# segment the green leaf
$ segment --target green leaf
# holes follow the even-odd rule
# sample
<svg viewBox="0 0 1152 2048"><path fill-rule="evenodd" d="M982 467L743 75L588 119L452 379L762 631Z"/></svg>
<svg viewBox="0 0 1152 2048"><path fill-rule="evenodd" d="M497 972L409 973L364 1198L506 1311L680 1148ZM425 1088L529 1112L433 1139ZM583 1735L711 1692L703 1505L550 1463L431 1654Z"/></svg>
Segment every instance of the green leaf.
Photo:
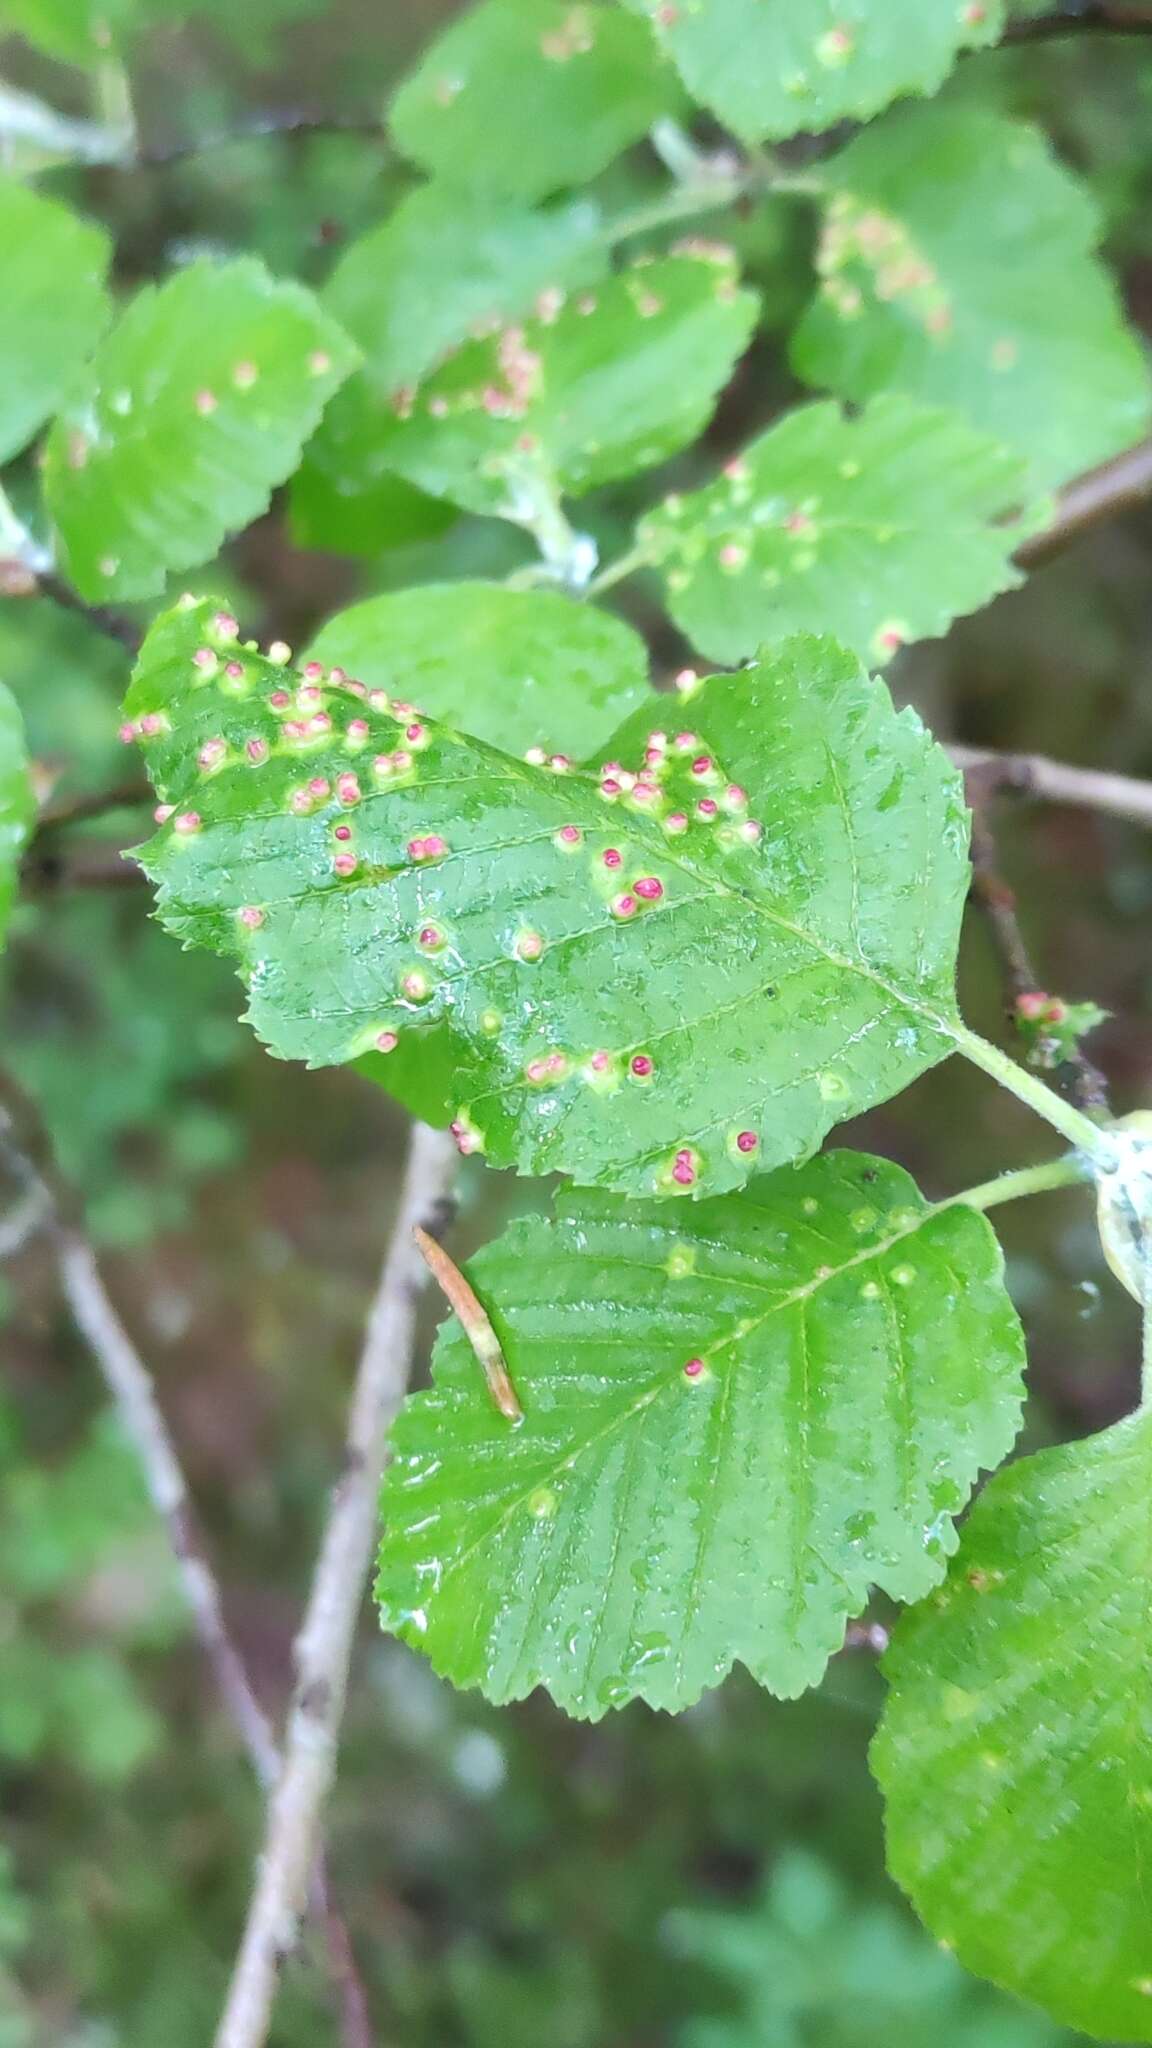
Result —
<svg viewBox="0 0 1152 2048"><path fill-rule="evenodd" d="M0 945L4 939L16 889L20 859L31 830L35 814L35 802L29 775L29 765L21 714L12 693L0 682Z"/></svg>
<svg viewBox="0 0 1152 2048"><path fill-rule="evenodd" d="M216 552L223 538L263 511L274 487L292 471L326 401L356 362L354 347L303 286L274 280L255 259L220 264L200 262L136 298L98 352L87 381L51 430L45 468L46 497L60 533L65 571L87 598L97 601L143 596L161 589L167 571L200 563Z"/></svg>
<svg viewBox="0 0 1152 2048"><path fill-rule="evenodd" d="M619 758L647 775L532 765L322 676L297 680L235 639L235 621L214 622L211 604L189 601L152 627L127 701L160 795L177 811L142 854L170 931L237 958L249 986L251 1022L277 1054L327 1065L411 1040L416 1067L423 1034L452 1040L456 1126L463 1147L528 1172L554 1171L640 1193L714 1193L815 1148L833 1124L892 1094L952 1049L955 950L969 872L959 778L910 710L896 717L885 689L834 643L798 638L764 666L707 682L691 702L692 732L656 739L645 710L615 735Z"/></svg>
<svg viewBox="0 0 1152 2048"><path fill-rule="evenodd" d="M827 631L874 663L883 663L906 641L944 632L952 620L1018 582L1010 561L1023 529L1004 519L1025 494L1025 464L1003 446L975 433L956 416L894 396L875 399L857 419L846 419L834 403L796 409L725 466L723 477L693 495L672 495L642 523L637 538L663 570L670 611L685 635L707 658L734 664L794 630Z"/></svg>
<svg viewBox="0 0 1152 2048"><path fill-rule="evenodd" d="M36 48L61 61L92 68L107 60L111 31L118 31L131 10L132 0L5 0L3 26L5 32L21 35Z"/></svg>
<svg viewBox="0 0 1152 2048"><path fill-rule="evenodd" d="M0 462L6 461L24 446L62 398L107 321L109 308L104 281L110 257L110 240L101 228L76 216L70 210L14 181L0 179L0 282L5 312L0 327Z"/></svg>
<svg viewBox="0 0 1152 2048"><path fill-rule="evenodd" d="M813 0L703 0L703 4L667 5L661 0L627 0L634 10L647 16L678 67L690 92L747 143L787 137L801 130L825 131L844 119L867 119L901 94L932 94L941 85L959 51L996 42L1004 19L1000 0L982 0L972 7L953 0Z"/></svg>
<svg viewBox="0 0 1152 2048"><path fill-rule="evenodd" d="M1149 381L1140 349L1124 325L1115 289L1092 251L1099 227L1089 194L1055 161L1039 132L981 109L959 108L908 109L861 136L820 171L831 199L819 255L822 289L794 337L793 359L800 376L858 402L882 390L897 390L957 409L980 428L1029 455L1037 479L1051 484L1106 457L1144 433L1151 403Z"/></svg>
<svg viewBox="0 0 1152 2048"><path fill-rule="evenodd" d="M246 0L242 9L225 0L137 0L4 0L3 31L18 33L49 56L95 71L109 63L110 54L129 46L150 28L169 21L184 26L189 16L209 17L254 61L270 62L272 47L268 29L301 12L307 0Z"/></svg>
<svg viewBox="0 0 1152 2048"><path fill-rule="evenodd" d="M479 191L428 185L408 194L384 222L354 242L341 257L323 293L325 307L362 348L366 376L386 394L414 385L451 348L462 342L473 328L528 308L539 293L566 286L575 278L591 281L600 275L605 264L599 209L587 199L539 211Z"/></svg>
<svg viewBox="0 0 1152 2048"><path fill-rule="evenodd" d="M1144 1412L1089 1440L1038 1454L996 1478L976 1507L947 1585L928 1607L901 1623L887 1664L892 1690L872 1761L887 1801L889 1865L929 1926L970 1969L1042 2005L1067 2024L1123 2041L1152 2041L1152 1926L1147 1887L1152 1858L1152 1726L1148 1617L1152 1563L1152 1413Z"/></svg>
<svg viewBox="0 0 1152 2048"><path fill-rule="evenodd" d="M620 620L552 592L512 590L482 581L418 587L368 600L331 618L309 651L309 657L422 706L436 719L510 752L540 746L586 762L626 716L647 702L654 713L661 708L648 686L645 643Z"/></svg>
<svg viewBox="0 0 1152 2048"><path fill-rule="evenodd" d="M403 401L393 437L385 444L385 462L436 496L448 497L473 511L533 523L542 491L580 493L651 466L678 451L698 434L751 333L758 303L754 294L740 288L731 251L693 243L663 260L639 262L594 290L566 298L561 294L533 317L465 345Z"/></svg>
<svg viewBox="0 0 1152 2048"><path fill-rule="evenodd" d="M398 91L391 109L391 128L398 148L428 171L468 187L481 187L523 198L535 198L588 181L682 101L678 85L646 26L614 8L565 0L487 0L446 29Z"/></svg>
<svg viewBox="0 0 1152 2048"><path fill-rule="evenodd" d="M1000 1461L1020 1423L1023 1347L995 1239L984 1217L959 1205L931 1211L901 1168L844 1151L687 1210L564 1194L554 1223L523 1218L468 1269L496 1327L525 1417L515 1428L497 1411L466 1337L450 1326L437 1348L432 1391L409 1398L394 1429L378 1586L383 1624L425 1651L440 1674L503 1702L543 1685L567 1711L594 1717L634 1696L671 1711L687 1706L740 1660L770 1690L792 1697L816 1682L874 1582L897 1599L918 1599L936 1583L956 1538L952 1523L981 1468Z"/></svg>
<svg viewBox="0 0 1152 2048"><path fill-rule="evenodd" d="M430 503L388 473L388 446L396 431L395 405L406 406L420 380L451 349L507 316L525 312L542 293L545 307L570 284L598 280L606 264L598 209L586 200L539 212L490 195L429 185L406 197L384 223L351 245L322 294L326 308L361 347L365 365L329 404L292 490L293 517L306 527L318 504L337 537L321 536L309 543L377 553L373 534L392 525L396 491L407 491L409 513Z"/></svg>

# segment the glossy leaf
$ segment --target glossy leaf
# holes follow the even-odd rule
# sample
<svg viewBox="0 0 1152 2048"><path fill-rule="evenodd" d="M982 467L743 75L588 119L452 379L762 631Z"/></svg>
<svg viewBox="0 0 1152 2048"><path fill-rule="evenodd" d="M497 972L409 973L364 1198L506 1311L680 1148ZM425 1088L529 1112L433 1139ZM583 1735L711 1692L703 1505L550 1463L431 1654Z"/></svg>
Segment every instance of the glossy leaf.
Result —
<svg viewBox="0 0 1152 2048"><path fill-rule="evenodd" d="M586 762L628 714L646 702L660 708L647 683L647 651L638 636L619 619L548 591L517 591L479 581L418 587L368 600L330 619L309 651L310 658L416 703L442 722L511 752L539 746Z"/></svg>
<svg viewBox="0 0 1152 2048"><path fill-rule="evenodd" d="M528 763L319 675L302 684L234 639L234 621L214 625L211 605L191 603L159 619L146 642L125 709L143 736L157 790L177 811L142 854L170 931L236 957L249 984L251 1022L276 1053L327 1065L428 1034L453 1051L453 1119L463 1148L531 1173L552 1170L639 1193L713 1193L815 1148L832 1124L890 1095L951 1050L957 934L967 885L966 822L957 776L910 710L896 717L886 691L833 643L799 638L763 667L707 682L690 704L693 731L657 739L645 710L614 737L622 767L596 775Z"/></svg>
<svg viewBox="0 0 1152 2048"><path fill-rule="evenodd" d="M976 1506L946 1588L924 1610L901 1623L887 1664L892 1691L872 1760L887 1801L889 1865L929 1926L969 1968L1040 2004L1067 2024L1116 2040L1152 2042L1152 1921L1147 1876L1152 1859L1152 1690L1149 1683L1149 1504L1152 1499L1152 1414L1145 1412L1092 1439L1041 1453L997 1477Z"/></svg>
<svg viewBox="0 0 1152 2048"><path fill-rule="evenodd" d="M0 288L4 309L0 329L0 463L19 452L61 400L107 321L109 306L104 283L110 257L110 242L103 229L76 216L67 208L14 181L0 178Z"/></svg>
<svg viewBox="0 0 1152 2048"><path fill-rule="evenodd" d="M343 256L322 296L326 307L363 350L364 363L327 408L293 488L293 518L305 521L328 486L329 518L347 507L342 537L310 543L347 548L350 519L357 552L375 552L368 539L379 520L381 492L392 508L397 489L412 491L387 473L388 445L396 433L396 406L405 407L415 386L453 348L507 316L524 314L543 293L545 306L574 281L590 283L602 276L606 261L598 209L587 200L540 211L487 194L432 185L406 197L384 223L355 242Z"/></svg>
<svg viewBox="0 0 1152 2048"><path fill-rule="evenodd" d="M29 764L20 710L9 690L0 682L0 944L5 936L16 888L20 858L30 833L35 814L35 803L29 776Z"/></svg>
<svg viewBox="0 0 1152 2048"><path fill-rule="evenodd" d="M949 0L701 0L695 5L664 5L661 0L628 0L635 10L646 15L677 65L690 92L747 142L830 129L843 119L866 119L903 94L936 92L960 50L995 42L1003 22L1001 0L968 6Z"/></svg>
<svg viewBox="0 0 1152 2048"><path fill-rule="evenodd" d="M404 401L386 462L434 495L452 498L472 511L532 522L544 497L558 489L576 494L652 466L678 451L701 429L751 334L757 303L753 293L740 289L731 252L698 243L662 260L639 263L592 291L562 296L527 320L465 345Z"/></svg>
<svg viewBox="0 0 1152 2048"><path fill-rule="evenodd" d="M987 111L961 107L905 110L858 138L821 171L830 200L819 259L824 284L794 338L794 364L805 379L860 402L880 390L897 390L957 409L980 428L1026 453L1039 480L1051 484L1104 458L1144 433L1150 409L1149 379L1137 342L1125 328L1114 287L1092 251L1099 227L1088 192L1055 161L1039 133Z"/></svg>
<svg viewBox="0 0 1152 2048"><path fill-rule="evenodd" d="M226 534L244 525L264 509L275 486L293 469L325 403L357 360L353 345L301 285L276 281L253 259L196 264L134 300L97 354L85 383L56 422L49 440L45 472L47 500L59 530L65 571L89 600L136 597L161 589L167 572L199 563L215 553Z"/></svg>
<svg viewBox="0 0 1152 2048"><path fill-rule="evenodd" d="M524 198L536 198L588 180L680 103L679 85L646 26L617 8L573 0L486 0L451 25L427 50L414 74L401 87L391 107L391 130L399 148L426 170L464 186L478 186Z"/></svg>
<svg viewBox="0 0 1152 2048"><path fill-rule="evenodd" d="M378 1591L384 1625L425 1650L440 1673L502 1702L543 1684L567 1711L593 1716L634 1696L673 1711L689 1704L740 1660L770 1690L791 1697L815 1683L874 1582L899 1599L919 1599L937 1580L956 1536L951 1523L982 1467L997 1463L1015 1438L1021 1405L1022 1337L1003 1283L1000 1250L984 1217L958 1206L931 1212L900 1168L842 1151L687 1211L577 1194L561 1196L555 1223L524 1218L472 1262L469 1273L496 1327L525 1419L512 1427L496 1409L466 1338L453 1325L438 1345L432 1392L411 1397L394 1428Z"/></svg>
<svg viewBox="0 0 1152 2048"><path fill-rule="evenodd" d="M796 409L725 466L723 476L696 494L671 496L641 524L638 539L662 569L672 616L705 657L734 664L795 630L827 631L874 663L883 663L906 641L944 632L951 620L1018 582L1010 560L1023 528L1005 517L1022 503L1026 468L1020 458L949 414L897 397L877 398L857 419L846 419L834 403Z"/></svg>

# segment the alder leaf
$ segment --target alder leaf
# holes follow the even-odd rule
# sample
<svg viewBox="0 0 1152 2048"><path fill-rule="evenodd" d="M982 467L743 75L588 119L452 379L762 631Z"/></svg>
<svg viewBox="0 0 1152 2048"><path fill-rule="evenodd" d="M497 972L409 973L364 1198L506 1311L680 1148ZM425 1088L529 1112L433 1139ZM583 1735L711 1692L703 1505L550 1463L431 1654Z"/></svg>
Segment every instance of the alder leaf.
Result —
<svg viewBox="0 0 1152 2048"><path fill-rule="evenodd" d="M323 293L325 307L362 349L366 375L385 394L413 385L473 328L528 308L539 293L565 287L576 277L590 281L602 274L606 261L599 208L586 198L549 209L535 209L473 189L428 185L406 196L384 222L355 241L342 255Z"/></svg>
<svg viewBox="0 0 1152 2048"><path fill-rule="evenodd" d="M875 1583L897 1599L918 1599L935 1584L956 1538L952 1523L981 1468L1000 1461L1020 1423L1023 1347L995 1239L984 1217L960 1205L930 1210L901 1168L843 1151L753 1183L745 1192L678 1210L584 1194L562 1194L555 1219L523 1218L472 1261L469 1272L496 1329L524 1415L514 1427L497 1411L467 1340L454 1325L440 1338L431 1391L409 1398L393 1431L378 1591L384 1625L425 1650L439 1673L503 1702L543 1684L567 1711L592 1717L635 1696L672 1711L688 1705L739 1661L775 1693L793 1697L815 1682Z"/></svg>
<svg viewBox="0 0 1152 2048"><path fill-rule="evenodd" d="M395 406L407 404L420 379L451 349L505 317L526 312L542 294L545 307L572 282L593 283L603 274L607 260L598 208L586 199L539 211L486 193L429 185L409 194L382 224L354 242L341 259L322 295L324 306L361 348L365 364L332 400L307 450L304 465L291 490L294 520L303 521L326 485L338 513L341 499L363 531L355 550L369 552L372 530L387 532L396 490L412 490L388 474L387 450L396 428ZM347 523L319 544L347 547Z"/></svg>
<svg viewBox="0 0 1152 2048"><path fill-rule="evenodd" d="M530 1173L555 1170L636 1193L714 1193L814 1149L834 1123L886 1098L953 1049L955 950L967 883L967 821L957 775L911 710L895 715L887 691L835 643L799 637L761 667L713 679L691 700L692 732L653 734L646 710L615 735L620 764L578 773L560 759L536 766L461 735L340 677L294 676L235 639L236 623L191 600L157 620L145 644L126 705L170 816L140 858L159 887L159 915L177 936L236 957L249 987L251 1022L274 1052L318 1065L351 1061L377 1045L394 1058L402 1094L425 1037L453 1052L453 1122L462 1148ZM410 1069L392 1051L400 1039L413 1048Z"/></svg>
<svg viewBox="0 0 1152 2048"><path fill-rule="evenodd" d="M562 491L578 494L654 465L686 446L702 427L753 330L757 297L739 286L735 257L720 245L691 243L664 259L639 262L592 290L567 296L558 291L532 317L465 345L403 400L393 434L382 443L381 462L436 496L449 498L472 511L533 523L543 497Z"/></svg>
<svg viewBox="0 0 1152 2048"><path fill-rule="evenodd" d="M0 177L0 278L4 307L0 330L0 462L5 462L26 444L59 402L106 323L110 309L104 283L112 249L105 230L76 216L67 208L14 181Z"/></svg>
<svg viewBox="0 0 1152 2048"><path fill-rule="evenodd" d="M799 131L826 131L844 119L866 119L902 94L933 94L942 83L960 50L995 43L1004 24L1001 0L980 0L970 6L954 0L696 0L696 4L665 4L665 0L627 0L636 12L646 15L680 71L690 93L747 143L787 137Z"/></svg>
<svg viewBox="0 0 1152 2048"><path fill-rule="evenodd" d="M334 616L322 629L307 658L339 667L368 685L415 702L446 724L510 751L540 746L586 762L631 711L648 702L654 716L662 707L647 685L647 649L634 631L617 618L552 592L512 590L480 581L418 587L370 599Z"/></svg>
<svg viewBox="0 0 1152 2048"><path fill-rule="evenodd" d="M663 571L671 616L707 658L735 664L764 644L798 630L828 632L875 664L884 662L907 641L944 632L953 619L1017 583L1011 553L1038 518L1008 521L1026 493L1026 466L1020 457L971 429L954 415L895 396L875 399L857 419L846 419L834 403L796 409L726 465L722 478L692 495L673 494L641 524L637 539Z"/></svg>
<svg viewBox="0 0 1152 2048"><path fill-rule="evenodd" d="M389 124L398 147L424 169L460 184L531 199L587 182L661 118L681 107L681 88L647 27L618 8L570 0L487 0L451 25L429 48L393 100Z"/></svg>
<svg viewBox="0 0 1152 2048"><path fill-rule="evenodd" d="M5 937L17 885L20 859L32 828L35 810L23 724L19 708L10 691L0 682L0 945Z"/></svg>
<svg viewBox="0 0 1152 2048"><path fill-rule="evenodd" d="M818 259L824 284L794 337L793 361L800 376L858 402L881 390L898 390L958 410L976 426L1029 455L1035 477L1048 486L1110 455L1144 433L1150 410L1150 383L1141 350L1123 320L1115 287L1092 251L1100 229L1091 197L1054 158L1038 131L972 106L904 110L862 135L819 171L830 201Z"/></svg>
<svg viewBox="0 0 1152 2048"><path fill-rule="evenodd" d="M974 1511L945 1589L898 1628L888 1661L891 1695L871 1759L887 1801L889 1866L930 1928L968 1968L1041 2005L1066 2024L1121 2041L1152 2041L1152 1696L1148 1621L1152 1564L1152 1413L1145 1411L1091 1439L1032 1456L993 1480Z"/></svg>
<svg viewBox="0 0 1152 2048"><path fill-rule="evenodd" d="M63 568L85 597L94 601L140 597L161 589L167 571L200 563L215 553L223 539L265 509L274 487L290 473L327 400L357 361L354 346L302 285L272 279L259 262L247 258L221 264L200 262L137 296L100 348L85 381L54 425L47 446L44 490L62 541Z"/></svg>

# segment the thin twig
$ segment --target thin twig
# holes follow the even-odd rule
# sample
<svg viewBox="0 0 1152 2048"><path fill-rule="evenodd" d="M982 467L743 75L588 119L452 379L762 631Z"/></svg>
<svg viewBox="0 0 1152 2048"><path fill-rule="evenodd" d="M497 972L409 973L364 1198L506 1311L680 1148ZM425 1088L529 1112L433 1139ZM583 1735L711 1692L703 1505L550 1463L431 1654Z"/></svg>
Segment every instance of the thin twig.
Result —
<svg viewBox="0 0 1152 2048"><path fill-rule="evenodd" d="M418 1124L413 1131L398 1215L369 1322L350 1412L343 1465L320 1548L305 1617L295 1646L296 1684L288 1723L282 1773L272 1797L249 1914L215 2048L264 2048L281 1969L293 1945L324 1802L333 1777L354 1633L374 1544L378 1491L384 1464L387 1430L406 1389L415 1338L416 1308L425 1272L411 1239L414 1225L441 1231L457 1165L453 1139Z"/></svg>
<svg viewBox="0 0 1152 2048"><path fill-rule="evenodd" d="M198 1633L230 1716L239 1733L262 1786L272 1786L279 1762L272 1727L251 1686L224 1619L219 1593L181 1469L154 1393L151 1377L127 1335L105 1289L90 1243L74 1228L55 1227L52 1232L64 1292L76 1322L96 1360L143 1467L152 1499L163 1517Z"/></svg>
<svg viewBox="0 0 1152 2048"><path fill-rule="evenodd" d="M37 1183L26 1188L19 1200L0 1219L0 1261L13 1257L34 1237L42 1230L52 1208L42 1185Z"/></svg>
<svg viewBox="0 0 1152 2048"><path fill-rule="evenodd" d="M144 872L136 863L125 859L122 850L99 843L65 849L35 841L21 865L21 886L32 894L65 890L139 890L148 882Z"/></svg>
<svg viewBox="0 0 1152 2048"><path fill-rule="evenodd" d="M1090 809L1152 829L1152 782L1104 771L1070 766L1041 755L1006 753L949 742L947 750L954 763L965 771L972 800L982 802L993 793L1008 792L1055 803Z"/></svg>
<svg viewBox="0 0 1152 2048"><path fill-rule="evenodd" d="M107 1293L91 1243L79 1227L77 1199L60 1179L43 1127L31 1103L8 1074L0 1077L0 1155L26 1192L0 1235L0 1256L10 1256L36 1228L44 1231L53 1245L63 1292L77 1326L88 1345L138 1459L152 1503L163 1520L199 1642L225 1708L264 1791L270 1794L280 1772L280 1757L272 1725L253 1688L225 1618L221 1593L174 1443L156 1397L153 1380ZM330 1897L322 1854L317 1853L312 1880L313 1906L326 1937L331 1978L339 2000L343 2048L373 2048L365 1995L346 1924Z"/></svg>
<svg viewBox="0 0 1152 2048"><path fill-rule="evenodd" d="M140 777L96 791L48 802L40 808L35 825L35 836L47 831L98 818L112 811L136 807L154 801L150 785Z"/></svg>
<svg viewBox="0 0 1152 2048"><path fill-rule="evenodd" d="M24 594L46 596L62 608L86 620L93 628L134 654L139 651L143 636L135 621L117 609L87 602L65 579L53 570L43 570L36 573L35 582Z"/></svg>
<svg viewBox="0 0 1152 2048"><path fill-rule="evenodd" d="M1002 968L1010 1015L1014 1015L1020 997L1039 992L1041 988L1019 923L1015 893L999 872L997 850L993 833L982 810L974 809L971 832L972 895L985 914Z"/></svg>
<svg viewBox="0 0 1152 2048"><path fill-rule="evenodd" d="M12 1171L39 1204L44 1225L54 1248L64 1294L79 1329L87 1342L138 1457L153 1504L163 1518L199 1638L228 1711L263 1787L270 1788L277 1776L278 1756L271 1725L253 1690L225 1622L220 1595L173 1442L155 1396L151 1375L134 1347L106 1291L92 1247L73 1218L76 1203L63 1191L45 1154L45 1141L28 1103L6 1076L0 1106L0 1148Z"/></svg>
<svg viewBox="0 0 1152 2048"><path fill-rule="evenodd" d="M1147 10L1114 4L1107 0L1073 0L1073 4L1058 8L1047 14L1016 20L1008 24L999 40L1002 45L1038 43L1080 35L1152 36L1152 15Z"/></svg>
<svg viewBox="0 0 1152 2048"><path fill-rule="evenodd" d="M1058 494L1053 519L1046 528L1023 541L1012 558L1017 566L1029 571L1041 565L1087 531L1139 505L1152 494L1152 436L1124 450L1107 461L1071 479Z"/></svg>
<svg viewBox="0 0 1152 2048"><path fill-rule="evenodd" d="M1008 1019L1017 1028L1024 1013L1022 999L1045 993L1037 976L1018 918L1015 893L1000 872L995 835L982 808L973 809L971 838L972 896L984 912L1002 972ZM1087 1113L1108 1112L1107 1085L1104 1076L1078 1045L1058 1062L1056 1078L1062 1080L1070 1100Z"/></svg>
<svg viewBox="0 0 1152 2048"><path fill-rule="evenodd" d="M286 109L259 114L237 128L206 135L202 134L172 143L142 146L130 159L120 158L110 168L123 170L162 169L228 148L268 137L305 137L331 135L359 135L391 148L388 132L379 116L312 112L296 109Z"/></svg>

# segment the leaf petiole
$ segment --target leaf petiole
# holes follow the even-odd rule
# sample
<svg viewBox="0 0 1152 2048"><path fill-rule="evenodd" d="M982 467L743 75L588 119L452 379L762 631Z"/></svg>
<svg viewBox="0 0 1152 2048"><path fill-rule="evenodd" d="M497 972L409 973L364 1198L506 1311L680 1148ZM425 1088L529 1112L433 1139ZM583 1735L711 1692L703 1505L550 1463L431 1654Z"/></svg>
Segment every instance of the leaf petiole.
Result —
<svg viewBox="0 0 1152 2048"><path fill-rule="evenodd" d="M589 598L596 598L629 576L652 565L652 557L644 546L636 546L605 566L587 585L585 594Z"/></svg>
<svg viewBox="0 0 1152 2048"><path fill-rule="evenodd" d="M1027 1069L1021 1066L1007 1054L961 1023L955 1021L947 1027L956 1049L1044 1119L1090 1159L1097 1170L1109 1168L1114 1161L1115 1148L1109 1133L1072 1105L1063 1100Z"/></svg>
<svg viewBox="0 0 1152 2048"><path fill-rule="evenodd" d="M1005 1173L948 1198L936 1206L940 1209L962 1205L985 1211L1004 1202L1088 1181L1090 1174L1081 1156L1073 1154L1034 1166Z"/></svg>

